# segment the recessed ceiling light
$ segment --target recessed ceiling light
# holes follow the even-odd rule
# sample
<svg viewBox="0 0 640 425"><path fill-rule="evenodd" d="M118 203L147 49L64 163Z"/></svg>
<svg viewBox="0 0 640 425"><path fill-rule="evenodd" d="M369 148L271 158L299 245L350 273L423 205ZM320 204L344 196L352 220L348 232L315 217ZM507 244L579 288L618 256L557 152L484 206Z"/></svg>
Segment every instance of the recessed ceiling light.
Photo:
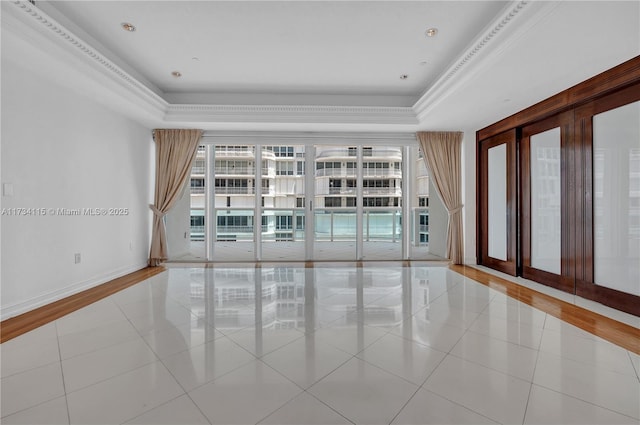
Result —
<svg viewBox="0 0 640 425"><path fill-rule="evenodd" d="M174 71L170 74L173 76L177 78L181 77L183 75L178 71Z"/></svg>
<svg viewBox="0 0 640 425"><path fill-rule="evenodd" d="M405 80L408 79L409 76L406 74L402 74L400 77L401 80Z"/></svg>
<svg viewBox="0 0 640 425"><path fill-rule="evenodd" d="M428 37L433 37L437 34L438 30L437 28L430 28L426 30L425 35Z"/></svg>
<svg viewBox="0 0 640 425"><path fill-rule="evenodd" d="M133 32L137 29L136 28L133 24L126 22L125 22L121 24L121 25L123 29L129 32Z"/></svg>

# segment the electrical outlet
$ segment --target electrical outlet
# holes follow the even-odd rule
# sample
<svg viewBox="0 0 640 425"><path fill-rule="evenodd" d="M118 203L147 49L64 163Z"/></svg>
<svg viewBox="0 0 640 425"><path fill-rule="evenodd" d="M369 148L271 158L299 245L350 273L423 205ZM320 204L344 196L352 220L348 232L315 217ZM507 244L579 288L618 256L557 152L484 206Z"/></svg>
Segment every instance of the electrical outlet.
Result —
<svg viewBox="0 0 640 425"><path fill-rule="evenodd" d="M81 263L81 255L80 253L76 253L75 252L74 257L75 264L77 264Z"/></svg>
<svg viewBox="0 0 640 425"><path fill-rule="evenodd" d="M10 197L14 196L14 192L13 185L12 183L3 183L2 188L2 195L6 197Z"/></svg>

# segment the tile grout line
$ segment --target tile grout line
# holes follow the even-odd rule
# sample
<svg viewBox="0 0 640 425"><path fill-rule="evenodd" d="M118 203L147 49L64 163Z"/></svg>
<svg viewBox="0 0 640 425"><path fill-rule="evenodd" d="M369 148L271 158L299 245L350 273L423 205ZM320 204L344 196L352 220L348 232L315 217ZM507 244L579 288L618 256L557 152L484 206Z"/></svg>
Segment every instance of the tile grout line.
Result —
<svg viewBox="0 0 640 425"><path fill-rule="evenodd" d="M640 381L640 370L638 370L638 366L637 368L634 362L631 352L632 351L627 350L627 354L634 370L636 374L638 381ZM640 355L639 357L639 365L640 363Z"/></svg>
<svg viewBox="0 0 640 425"><path fill-rule="evenodd" d="M477 415L485 418L495 423L496 424L500 424L497 420L490 417L458 402L449 398L444 395L435 392L429 389L425 388L420 388L423 389L423 390L435 395L448 401L457 406L459 406L470 412L471 412Z"/></svg>
<svg viewBox="0 0 640 425"><path fill-rule="evenodd" d="M51 366L57 363L60 365L61 380L63 392L63 395L54 397L37 403L19 410L3 416L0 413L0 423L2 422L1 419L6 418L13 415L18 414L45 404L60 398L64 397L67 414L67 418L70 423L70 416L68 404L67 397L66 387L64 379L64 372L62 366L62 361L58 360L42 365L30 368L26 370L19 372L14 373L1 378L0 381L20 374L39 369ZM53 325L56 329L56 340L58 349L58 353L60 357L60 347L57 332L57 326Z"/></svg>
<svg viewBox="0 0 640 425"><path fill-rule="evenodd" d="M270 369L275 373L296 387L301 390L293 396L284 403L275 409L265 416L259 419L256 423L257 424L264 420L271 415L285 406L301 394L307 392L304 388L297 384L276 369L272 367L260 358L256 360L262 364L266 367Z"/></svg>
<svg viewBox="0 0 640 425"><path fill-rule="evenodd" d="M62 355L60 345L60 337L58 333L58 323L55 319L54 324L56 335L56 339L58 348L58 352L60 361L60 366L62 381L63 388L68 421L71 423L71 418L68 400L67 395L66 385L64 377L64 370L62 362Z"/></svg>
<svg viewBox="0 0 640 425"><path fill-rule="evenodd" d="M450 265L449 269L478 283L502 293L507 297L515 299L556 318L621 347L640 354L640 346L637 342L640 333L640 329L602 314L592 311L583 307L527 287L469 265ZM587 326L579 315L587 316L589 323L596 322L599 326ZM621 332L624 336L616 335ZM533 301L529 298L534 297ZM514 290L518 292L513 294ZM552 304L552 307L546 304Z"/></svg>
<svg viewBox="0 0 640 425"><path fill-rule="evenodd" d="M401 407L395 415L390 420L388 425L391 425L393 422L401 413L410 402L422 388L423 387L419 386L418 387L415 391Z"/></svg>
<svg viewBox="0 0 640 425"><path fill-rule="evenodd" d="M337 414L344 418L346 420L354 425L357 423L353 421L347 417L319 398L312 393L311 393L304 389L304 393L307 394L326 406ZM314 382L314 384L312 386L316 384Z"/></svg>
<svg viewBox="0 0 640 425"><path fill-rule="evenodd" d="M539 384L531 384L539 387L552 392L581 402L599 408L625 417L630 418L638 422L640 419L610 408L575 396L558 391L552 388L547 387Z"/></svg>
<svg viewBox="0 0 640 425"><path fill-rule="evenodd" d="M545 318L543 324L542 330L542 334L536 352L536 357L533 372L532 371L530 386L526 404L525 403L525 408L523 413L522 422L524 424L531 399L531 394L532 394L535 377L536 372L542 344L544 337L544 333L546 329L545 326L548 318L548 314L545 314Z"/></svg>
<svg viewBox="0 0 640 425"><path fill-rule="evenodd" d="M444 352L440 351L445 354L424 380L418 387L412 395L403 405L389 423L391 425L393 422L401 413L420 390L424 388L424 385L433 374L438 368L442 364L449 354ZM457 341L452 348L457 345ZM432 347L429 348L433 349ZM435 350L438 351L440 350Z"/></svg>
<svg viewBox="0 0 640 425"><path fill-rule="evenodd" d="M171 400L140 413L140 414L133 418L128 419L125 422L132 420L147 413L184 395L186 395L209 423L211 425L211 422L206 415L202 412L197 404L193 401L188 393L174 375L164 362L150 345L144 338L139 330L134 325L129 317L125 313L120 304L114 301L117 306L125 317L126 317L130 324L142 340L152 352L153 352L157 359L156 361L160 363L167 371L179 387L183 390L183 394L180 395ZM194 316L190 309L189 311L191 316Z"/></svg>

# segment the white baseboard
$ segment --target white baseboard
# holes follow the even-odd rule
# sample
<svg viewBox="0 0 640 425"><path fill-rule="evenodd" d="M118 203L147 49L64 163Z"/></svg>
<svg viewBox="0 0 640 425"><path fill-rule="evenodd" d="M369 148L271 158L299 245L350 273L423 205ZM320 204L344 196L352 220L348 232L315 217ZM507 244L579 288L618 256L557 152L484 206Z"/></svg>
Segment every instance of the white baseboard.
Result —
<svg viewBox="0 0 640 425"><path fill-rule="evenodd" d="M0 320L3 321L10 318L27 312L62 299L80 292L86 290L144 268L148 265L146 262L136 264L120 268L110 273L92 278L84 281L73 284L55 291L44 294L22 302L0 308Z"/></svg>

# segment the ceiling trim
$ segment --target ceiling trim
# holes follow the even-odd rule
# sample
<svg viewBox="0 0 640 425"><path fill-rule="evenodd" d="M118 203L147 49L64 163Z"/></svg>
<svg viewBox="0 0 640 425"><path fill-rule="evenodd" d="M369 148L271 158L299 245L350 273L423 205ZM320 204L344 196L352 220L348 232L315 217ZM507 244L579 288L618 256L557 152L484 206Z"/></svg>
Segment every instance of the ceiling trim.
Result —
<svg viewBox="0 0 640 425"><path fill-rule="evenodd" d="M366 124L370 123L381 124L408 124L417 125L418 123L415 113L411 107L315 106L307 105L169 105L165 118L169 122L182 122L186 121L201 122L268 122L315 123Z"/></svg>
<svg viewBox="0 0 640 425"><path fill-rule="evenodd" d="M342 124L388 124L418 125L417 119L412 107L386 107L302 105L199 105L171 104L159 95L56 20L30 3L18 0L11 0L8 4L13 5L2 9L39 34L67 51L71 51L78 58L91 65L127 91L143 101L142 106L149 112L159 112L166 122L195 123L289 123ZM16 31L25 31L22 26L15 25L11 27ZM105 87L100 83L99 88ZM38 44L36 39L33 44Z"/></svg>
<svg viewBox="0 0 640 425"><path fill-rule="evenodd" d="M3 4L3 24L7 13L31 29L33 33L45 38L89 65L100 74L88 76L97 82L95 90L112 90L104 84L104 77L108 78L131 97L139 99L136 106L169 124L176 123L183 125L208 123L217 124L221 123L330 124L356 125L360 124L405 125L416 126L425 121L429 112L444 100L462 84L468 81L489 63L494 61L503 50L533 25L551 8L555 7L556 2L540 2L529 0L511 2L464 52L449 67L412 107L298 105L258 105L172 104L167 101L164 93L158 93L123 69L88 43L37 7L26 1L10 0L7 7ZM26 31L23 25L14 25L12 29L18 35ZM32 37L30 42L36 47L40 44L38 38Z"/></svg>
<svg viewBox="0 0 640 425"><path fill-rule="evenodd" d="M469 81L482 69L498 58L499 54L557 6L558 2L543 2L532 0L522 0L524 1L511 2L480 34L470 45L443 73L436 81L420 98L413 106L417 119L421 122L438 104L444 100L461 85Z"/></svg>
<svg viewBox="0 0 640 425"><path fill-rule="evenodd" d="M379 146L398 146L413 145L417 146L415 132L349 132L333 131L319 132L297 131L278 132L250 131L205 131L202 137L202 143L237 144L253 144L257 143L265 145L288 143L295 145L312 145L316 144L327 145L345 145L345 143L367 144Z"/></svg>
<svg viewBox="0 0 640 425"><path fill-rule="evenodd" d="M18 0L7 2L15 7L3 8L3 21L5 13L9 13L49 40L55 41L57 45L67 49L86 62L91 64L142 100L154 111L160 110L166 111L168 104L164 99L121 68L90 45L47 14L30 3Z"/></svg>

